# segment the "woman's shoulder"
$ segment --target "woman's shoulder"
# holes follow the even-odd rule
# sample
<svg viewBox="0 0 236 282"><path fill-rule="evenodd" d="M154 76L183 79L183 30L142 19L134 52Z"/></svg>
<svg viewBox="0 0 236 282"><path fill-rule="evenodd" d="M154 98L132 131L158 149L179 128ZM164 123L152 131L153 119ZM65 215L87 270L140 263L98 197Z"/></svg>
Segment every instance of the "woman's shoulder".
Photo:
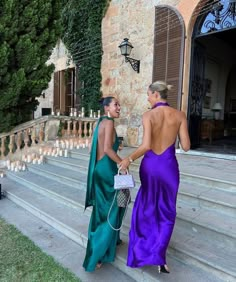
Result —
<svg viewBox="0 0 236 282"><path fill-rule="evenodd" d="M103 119L101 122L101 127L110 128L114 128L114 120L112 119Z"/></svg>

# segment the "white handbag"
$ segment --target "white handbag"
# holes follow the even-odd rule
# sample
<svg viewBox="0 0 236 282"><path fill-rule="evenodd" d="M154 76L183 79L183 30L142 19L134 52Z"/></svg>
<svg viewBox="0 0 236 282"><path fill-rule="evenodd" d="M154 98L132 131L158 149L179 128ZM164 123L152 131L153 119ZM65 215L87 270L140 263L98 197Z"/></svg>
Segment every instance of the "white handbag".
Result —
<svg viewBox="0 0 236 282"><path fill-rule="evenodd" d="M114 188L116 192L114 196L113 201L110 208L108 213L107 218L108 223L113 230L118 231L122 228L122 223L120 227L116 228L112 226L109 219L111 210L115 202L115 198L117 201L117 206L120 207L125 208L125 210L122 221L125 217L127 212L128 206L128 205L131 201L131 194L129 190L130 188L134 188L135 187L135 183L134 179L132 175L128 173L128 170L126 170L126 174L121 174L121 168L119 168L118 173L118 174L114 176Z"/></svg>
<svg viewBox="0 0 236 282"><path fill-rule="evenodd" d="M134 188L135 186L135 182L133 176L130 174L129 174L128 170L126 170L126 174L121 174L121 168L119 168L118 172L119 173L114 176L114 189L118 190L123 189L127 189Z"/></svg>

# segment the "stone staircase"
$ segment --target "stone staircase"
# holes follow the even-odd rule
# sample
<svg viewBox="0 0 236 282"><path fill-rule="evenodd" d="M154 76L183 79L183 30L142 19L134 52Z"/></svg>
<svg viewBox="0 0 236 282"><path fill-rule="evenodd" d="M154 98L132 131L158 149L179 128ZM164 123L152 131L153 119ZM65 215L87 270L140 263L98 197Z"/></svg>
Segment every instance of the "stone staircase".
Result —
<svg viewBox="0 0 236 282"><path fill-rule="evenodd" d="M225 160L218 160L211 158L178 154L177 157L179 162L181 174L181 182L177 205L177 219L174 231L168 251L167 260L171 270L171 275L158 275L156 267L145 267L141 269L131 269L126 266L127 244L122 245L117 248L117 257L113 265L136 281L173 281L177 282L236 281L236 254L235 250L236 244L236 188L235 161ZM85 248L87 241L87 232L91 209L84 211L87 171L89 156L87 149L71 150L68 158L46 157L46 165L29 165L27 171L19 173L7 172L7 177L3 178L1 182L8 198L37 217L44 221L80 245ZM123 226L121 235L124 242L128 241L129 222L134 201L131 202ZM132 199L134 199L140 184L138 174L139 162L135 162L130 168L136 180L136 188L132 192ZM124 148L121 155L127 155L132 148Z"/></svg>

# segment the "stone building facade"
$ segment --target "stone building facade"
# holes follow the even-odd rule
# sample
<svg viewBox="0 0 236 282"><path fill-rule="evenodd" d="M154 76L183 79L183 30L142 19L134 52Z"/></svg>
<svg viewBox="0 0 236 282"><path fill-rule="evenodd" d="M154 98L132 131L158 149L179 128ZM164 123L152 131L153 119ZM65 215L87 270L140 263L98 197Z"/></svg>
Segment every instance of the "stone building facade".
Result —
<svg viewBox="0 0 236 282"><path fill-rule="evenodd" d="M185 112L188 119L192 147L197 148L206 139L210 144L216 139L236 135L236 95L236 82L234 78L236 71L236 29L235 19L229 11L235 10L236 1L226 0L133 0L111 0L107 11L102 22L102 33L103 53L101 69L102 77L101 90L104 96L112 95L119 99L121 106L121 118L116 122L118 135L123 136L126 145L137 146L141 143L143 133L141 119L143 112L147 111L149 106L147 99L147 89L150 83L160 79L174 85L174 92L170 93L169 101L171 105ZM140 61L140 73L136 72L120 53L119 44L127 37L134 47L130 57ZM67 65L67 53L61 42L57 47L51 59L56 64L56 71L74 67ZM55 91L55 81L52 80L45 96L49 98L40 98L41 105L47 104L47 107L55 108L55 95L49 94ZM40 115L40 110L37 110L36 116Z"/></svg>
<svg viewBox="0 0 236 282"><path fill-rule="evenodd" d="M63 105L61 110L60 107L55 104L55 88L62 91L59 91L62 93L63 84L60 85L60 84L56 87L55 75L56 74L60 75L60 72L63 72L68 69L74 69L75 67L76 66L72 63L74 62L69 59L70 57L68 51L65 46L61 40L59 40L57 44L53 50L51 55L47 63L49 64L53 63L55 65L55 69L50 82L47 89L46 89L38 99L39 103L39 105L37 109L34 113L34 117L37 118L47 114L53 114L51 113L57 114L57 111L63 113L62 109L64 109ZM62 103L64 99L64 95L59 95L62 97L58 97L61 101Z"/></svg>
<svg viewBox="0 0 236 282"><path fill-rule="evenodd" d="M208 138L210 143L214 138L223 138L227 130L232 134L236 134L236 123L234 114L236 100L235 83L231 78L235 72L236 42L229 37L236 36L235 21L228 11L235 10L235 1L179 0L130 0L124 1L112 0L102 24L103 46L104 52L102 64L102 91L104 96L111 95L117 96L121 104L122 110L122 116L117 128L120 135L126 136L127 145L135 146L141 142L142 135L141 116L148 108L146 96L148 85L159 77L154 75L156 65L163 64L161 54L155 46L157 40L163 40L156 34L163 31L168 38L167 49L174 37L175 28L178 24L182 29L182 44L180 53L172 56L174 49L169 50L169 58L164 62L170 65L176 64L176 60L180 60L178 77L179 81L179 99L178 108L186 113L189 123L190 135L193 146L199 146L202 138ZM130 56L141 61L140 73L135 72L120 53L118 46L127 37L134 47ZM198 61L199 51L199 45L203 50L199 58L205 58ZM220 115L217 121L214 116L217 111ZM219 103L221 109L214 109ZM220 15L217 23L217 11ZM164 11L163 14L157 11ZM228 20L228 25L224 23ZM202 60L202 70L200 65ZM171 84L167 77L167 82Z"/></svg>

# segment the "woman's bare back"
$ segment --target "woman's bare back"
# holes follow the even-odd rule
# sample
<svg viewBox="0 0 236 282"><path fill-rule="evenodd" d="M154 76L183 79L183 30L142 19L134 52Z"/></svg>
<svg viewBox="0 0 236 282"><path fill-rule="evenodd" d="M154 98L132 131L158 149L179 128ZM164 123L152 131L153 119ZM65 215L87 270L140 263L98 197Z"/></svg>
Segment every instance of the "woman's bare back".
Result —
<svg viewBox="0 0 236 282"><path fill-rule="evenodd" d="M105 137L106 131L110 130L107 127L108 123L112 123L113 125L113 121L104 120L100 123L99 127L98 136L97 156L97 161L103 158L104 155L106 154L105 149L106 135ZM110 139L109 146L110 144L111 148L115 140L115 130L113 129L111 134Z"/></svg>
<svg viewBox="0 0 236 282"><path fill-rule="evenodd" d="M177 137L182 131L180 130L181 126L186 119L184 113L173 108L165 106L163 106L154 109L148 112L150 120L151 126L151 148L155 153L159 155L163 153L166 149L175 143Z"/></svg>

